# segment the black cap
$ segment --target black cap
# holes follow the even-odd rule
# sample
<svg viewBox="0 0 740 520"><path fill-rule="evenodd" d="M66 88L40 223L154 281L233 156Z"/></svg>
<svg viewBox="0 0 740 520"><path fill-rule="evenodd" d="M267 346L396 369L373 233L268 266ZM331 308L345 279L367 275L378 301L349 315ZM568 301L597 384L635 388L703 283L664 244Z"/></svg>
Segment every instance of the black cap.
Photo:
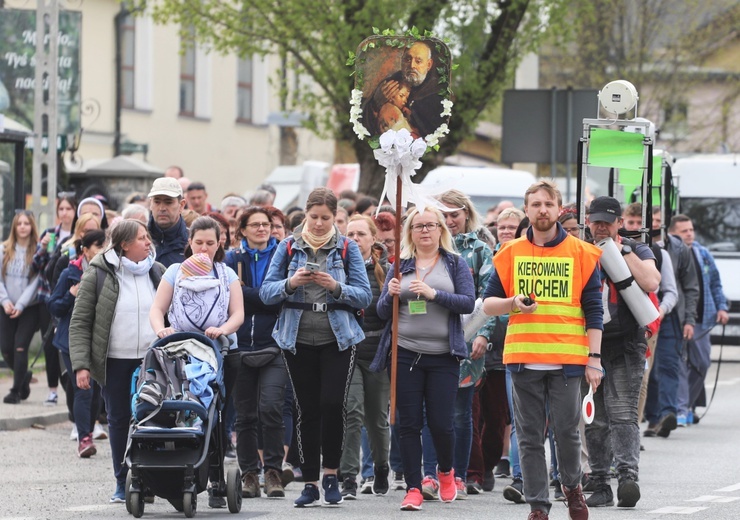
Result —
<svg viewBox="0 0 740 520"><path fill-rule="evenodd" d="M607 222L612 223L621 217L622 211L621 206L617 199L606 196L602 196L594 199L589 207L587 213L591 222Z"/></svg>

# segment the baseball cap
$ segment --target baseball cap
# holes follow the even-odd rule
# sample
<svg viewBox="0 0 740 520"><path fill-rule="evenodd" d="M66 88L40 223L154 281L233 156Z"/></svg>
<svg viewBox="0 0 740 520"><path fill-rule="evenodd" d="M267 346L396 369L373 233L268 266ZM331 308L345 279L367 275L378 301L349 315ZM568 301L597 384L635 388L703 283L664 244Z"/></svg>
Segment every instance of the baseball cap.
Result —
<svg viewBox="0 0 740 520"><path fill-rule="evenodd" d="M151 190L148 195L149 198L159 195L175 198L182 197L183 193L182 189L177 179L169 177L156 178L153 184Z"/></svg>
<svg viewBox="0 0 740 520"><path fill-rule="evenodd" d="M606 222L613 223L621 216L622 212L621 206L617 199L606 196L602 196L594 199L589 207L587 213L591 222Z"/></svg>

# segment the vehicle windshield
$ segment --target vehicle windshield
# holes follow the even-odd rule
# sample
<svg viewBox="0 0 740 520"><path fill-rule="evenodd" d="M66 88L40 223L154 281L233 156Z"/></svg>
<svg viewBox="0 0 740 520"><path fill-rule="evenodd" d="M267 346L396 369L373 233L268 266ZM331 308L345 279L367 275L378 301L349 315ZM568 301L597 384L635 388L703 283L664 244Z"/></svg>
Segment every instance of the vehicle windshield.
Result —
<svg viewBox="0 0 740 520"><path fill-rule="evenodd" d="M712 251L719 253L740 253L740 199L706 198L681 198L681 213L685 214L692 219L697 241Z"/></svg>

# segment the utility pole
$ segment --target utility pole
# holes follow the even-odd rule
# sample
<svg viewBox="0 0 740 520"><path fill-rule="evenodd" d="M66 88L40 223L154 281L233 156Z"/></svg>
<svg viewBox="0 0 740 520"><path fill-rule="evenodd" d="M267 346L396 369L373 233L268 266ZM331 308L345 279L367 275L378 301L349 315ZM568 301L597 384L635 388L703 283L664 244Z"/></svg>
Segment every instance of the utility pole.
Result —
<svg viewBox="0 0 740 520"><path fill-rule="evenodd" d="M40 229L54 224L57 185L58 107L57 103L58 73L59 0L38 0L36 19L35 92L34 101L34 137L32 187L32 209L39 223L44 215L48 220L39 225ZM42 179L46 174L46 203L43 204ZM46 135L46 150L44 150L43 140Z"/></svg>

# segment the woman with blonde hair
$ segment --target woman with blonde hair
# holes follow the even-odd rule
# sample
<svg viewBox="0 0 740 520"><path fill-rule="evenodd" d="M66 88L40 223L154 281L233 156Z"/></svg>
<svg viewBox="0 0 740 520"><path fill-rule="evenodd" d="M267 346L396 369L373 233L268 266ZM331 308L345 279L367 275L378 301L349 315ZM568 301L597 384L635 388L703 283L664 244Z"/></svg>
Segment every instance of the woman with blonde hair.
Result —
<svg viewBox="0 0 740 520"><path fill-rule="evenodd" d="M400 259L400 280L389 272L377 306L378 317L391 320L394 296L399 296L397 375L397 405L399 420L400 448L408 491L401 505L402 510L417 510L422 508L422 460L421 431L425 414L438 459L439 500L451 503L457 496L453 465L455 440L453 427L456 397L460 373L460 361L468 357L460 314L472 313L475 303L475 288L468 264L455 249L451 235L439 210L427 207L422 213L416 208L409 212L404 226ZM390 334L387 325L371 369L377 370L385 367L390 347Z"/></svg>
<svg viewBox="0 0 740 520"><path fill-rule="evenodd" d="M77 258L81 253L80 244L82 239L88 231L92 230L101 229L100 221L96 215L92 213L84 213L76 221L73 234L66 240L58 246L58 249L50 259L45 272L49 282L52 292L57 284L62 271L68 267L69 263Z"/></svg>
<svg viewBox="0 0 740 520"><path fill-rule="evenodd" d="M28 369L28 352L31 340L38 327L38 314L37 295L39 276L34 270L32 262L38 240L38 233L32 212L21 210L16 212L12 222L9 238L3 242L0 251L0 303L3 309L0 313L0 349L3 359L13 372L13 385L8 395L4 399L5 404L18 404L30 396L30 382L32 374Z"/></svg>

